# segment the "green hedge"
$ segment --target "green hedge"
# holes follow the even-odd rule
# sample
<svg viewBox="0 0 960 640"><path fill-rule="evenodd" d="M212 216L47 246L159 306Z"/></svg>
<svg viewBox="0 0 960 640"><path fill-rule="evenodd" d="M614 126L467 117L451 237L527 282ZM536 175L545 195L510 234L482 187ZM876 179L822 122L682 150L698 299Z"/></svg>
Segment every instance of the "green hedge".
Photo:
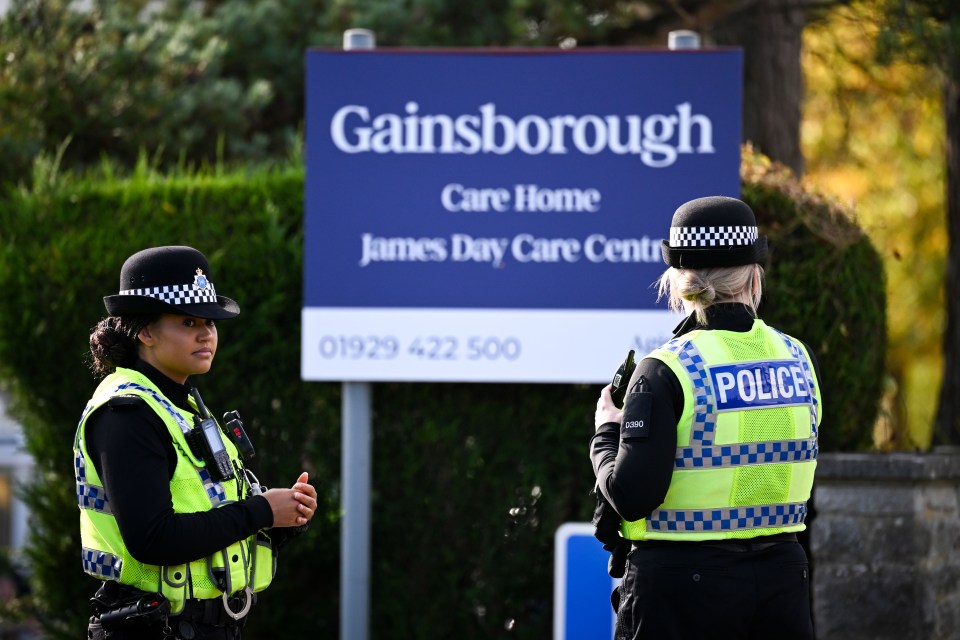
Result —
<svg viewBox="0 0 960 640"><path fill-rule="evenodd" d="M30 556L41 619L53 638L76 638L88 614L86 602L97 584L81 572L71 444L79 414L95 384L83 363L89 330L103 314L102 296L116 291L121 262L132 252L151 245L190 244L206 252L221 292L238 300L243 310L239 319L221 324L221 346L212 375L197 380L208 403L218 411L239 409L257 446L256 471L265 483L277 486L292 482L301 467L310 471L323 505L309 533L283 550L277 584L262 595L245 638L277 637L336 637L338 627L339 549L340 384L301 382L299 373L302 246L303 169L290 167L209 174L158 176L142 168L130 179L52 177L32 193L17 191L0 204L0 379L13 390L15 408L26 427L28 447L38 462L35 481L24 494L32 513ZM373 384L374 429L371 636L383 638L546 638L552 627L553 533L561 523L590 519L592 475L586 455L598 387L580 385L404 384ZM821 203L797 217L797 202L810 204L768 173L744 184L744 198L754 205L773 246L766 318L812 344L826 371L824 446L852 449L867 444L880 393L878 375L883 363L883 284L875 251L850 222ZM811 220L825 216L857 240L843 245L817 232ZM880 338L864 355L864 338ZM827 285L817 278L824 268L829 275Z"/></svg>
<svg viewBox="0 0 960 640"><path fill-rule="evenodd" d="M883 391L886 349L885 274L881 256L848 212L834 203L804 189L786 170L757 155L748 147L744 149L742 197L755 209L762 232L768 235L770 250L761 316L780 329L805 341L814 351L822 367L825 424L820 433L820 450L848 451L869 449L872 445L873 429Z"/></svg>

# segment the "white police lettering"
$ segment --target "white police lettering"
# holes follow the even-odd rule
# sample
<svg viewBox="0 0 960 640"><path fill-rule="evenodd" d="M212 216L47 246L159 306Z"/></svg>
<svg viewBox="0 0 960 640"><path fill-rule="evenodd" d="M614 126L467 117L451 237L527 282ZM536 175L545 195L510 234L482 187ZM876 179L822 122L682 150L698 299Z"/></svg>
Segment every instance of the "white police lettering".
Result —
<svg viewBox="0 0 960 640"><path fill-rule="evenodd" d="M532 113L517 118L498 113L495 103L487 103L476 108L479 114L469 113L453 116L445 114L420 114L418 103L410 101L404 107L405 115L387 113L372 115L368 107L361 105L346 105L337 110L330 122L330 135L337 148L346 153L487 154L503 155L518 151L527 155L580 153L592 155L607 151L620 155L637 155L644 165L654 168L668 167L675 163L679 154L713 154L712 121L706 115L694 113L690 102L677 104L673 114L627 115L558 115L547 118Z"/></svg>
<svg viewBox="0 0 960 640"><path fill-rule="evenodd" d="M623 423L623 427L627 429L634 428L641 428L645 425L643 420L635 420L633 421L628 421Z"/></svg>
<svg viewBox="0 0 960 640"><path fill-rule="evenodd" d="M811 392L801 363L792 360L739 363L708 367L714 389L717 411L760 408L781 405L805 404L811 402Z"/></svg>

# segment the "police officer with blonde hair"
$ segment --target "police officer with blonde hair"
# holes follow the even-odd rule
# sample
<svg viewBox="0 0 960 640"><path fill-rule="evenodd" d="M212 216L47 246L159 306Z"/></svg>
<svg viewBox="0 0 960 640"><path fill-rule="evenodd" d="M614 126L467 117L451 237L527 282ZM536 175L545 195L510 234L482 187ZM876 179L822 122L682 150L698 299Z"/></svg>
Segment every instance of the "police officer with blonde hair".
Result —
<svg viewBox="0 0 960 640"><path fill-rule="evenodd" d="M666 296L671 309L687 313L672 339L643 358L632 373L622 410L613 402L609 385L602 390L596 409L591 458L601 496L616 511L619 540L628 553L617 556L611 571L624 577L611 598L617 613L616 640L675 639L812 640L808 560L795 535L803 529L814 476L822 404L817 362L805 343L773 328L757 317L767 248L766 237L759 236L754 213L748 205L735 198L716 196L695 199L677 208L661 252L668 266L659 283L660 296Z"/></svg>
<svg viewBox="0 0 960 640"><path fill-rule="evenodd" d="M265 489L246 465L255 451L237 412L228 412L220 424L205 404L192 380L210 370L219 345L218 322L239 315L238 303L217 293L206 256L189 246L166 246L146 249L129 257L121 267L119 292L103 298L108 314L90 332L90 363L95 375L103 378L83 412L73 445L82 548L77 550L84 572L103 582L91 601L93 612L86 636L93 640L237 640L259 593L273 582L278 546L302 531L317 510L317 494L303 471L290 488Z"/></svg>

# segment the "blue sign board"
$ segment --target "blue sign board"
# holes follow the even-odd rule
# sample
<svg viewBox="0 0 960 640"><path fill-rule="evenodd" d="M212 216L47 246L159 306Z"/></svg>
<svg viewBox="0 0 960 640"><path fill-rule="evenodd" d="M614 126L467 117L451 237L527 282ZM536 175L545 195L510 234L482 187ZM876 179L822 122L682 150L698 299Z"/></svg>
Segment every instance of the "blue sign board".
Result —
<svg viewBox="0 0 960 640"><path fill-rule="evenodd" d="M619 581L612 579L608 573L609 554L593 535L593 525L589 523L565 523L559 527L555 535L554 620L553 640L611 640L614 634L615 616L611 603L611 593Z"/></svg>
<svg viewBox="0 0 960 640"><path fill-rule="evenodd" d="M676 321L657 302L653 283L664 270L660 247L674 209L688 199L708 195L738 195L741 128L741 51L731 49L694 51L309 51L307 55L307 126L303 339L303 378L318 380L438 380L591 382L609 379L609 369L630 347L644 353L666 339Z"/></svg>

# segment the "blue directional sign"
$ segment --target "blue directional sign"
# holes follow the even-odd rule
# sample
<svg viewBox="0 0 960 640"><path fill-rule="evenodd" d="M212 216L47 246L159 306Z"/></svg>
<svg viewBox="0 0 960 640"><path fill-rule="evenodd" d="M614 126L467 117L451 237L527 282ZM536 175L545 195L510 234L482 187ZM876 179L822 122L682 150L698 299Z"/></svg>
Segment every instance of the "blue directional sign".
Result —
<svg viewBox="0 0 960 640"><path fill-rule="evenodd" d="M589 523L565 523L557 529L555 536L554 622L554 640L609 640L613 638L615 618L610 599L611 592L619 581L611 578L607 569L609 554L593 535L593 525Z"/></svg>

